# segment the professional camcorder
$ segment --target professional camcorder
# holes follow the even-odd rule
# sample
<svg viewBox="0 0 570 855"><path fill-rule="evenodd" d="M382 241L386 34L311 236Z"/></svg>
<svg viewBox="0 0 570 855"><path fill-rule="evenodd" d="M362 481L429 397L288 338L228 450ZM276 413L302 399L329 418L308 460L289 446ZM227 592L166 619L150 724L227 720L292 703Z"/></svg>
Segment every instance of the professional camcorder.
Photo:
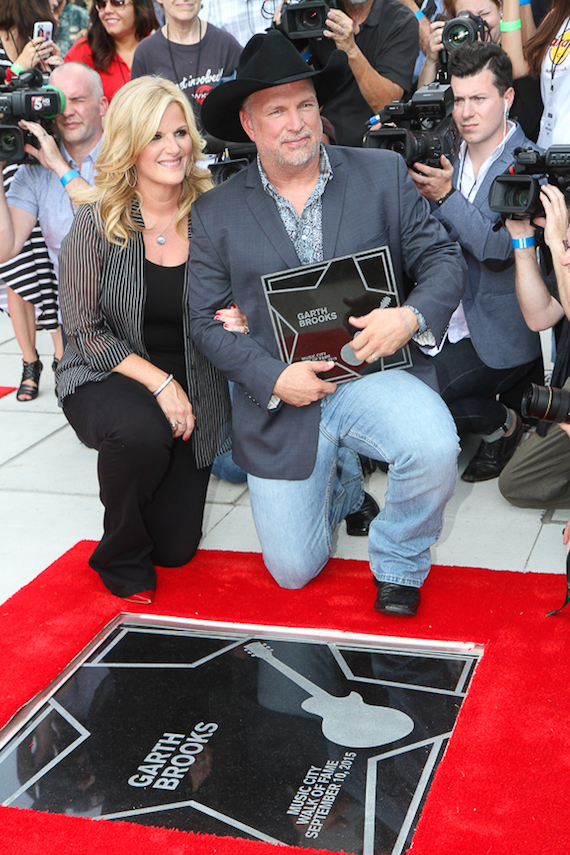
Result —
<svg viewBox="0 0 570 855"><path fill-rule="evenodd" d="M35 136L19 127L17 123L21 119L38 122L49 129L48 121L62 113L65 108L65 95L56 87L42 85L42 73L37 69L29 69L24 71L10 83L0 86L0 127L0 160L9 163L35 163L37 159L23 151L26 142L39 149L38 141Z"/></svg>
<svg viewBox="0 0 570 855"><path fill-rule="evenodd" d="M327 14L330 8L336 8L335 0L328 3L323 0L289 0L284 5L281 12L281 21L278 27L290 40L306 40L310 38L322 38L326 25Z"/></svg>
<svg viewBox="0 0 570 855"><path fill-rule="evenodd" d="M512 219L532 218L545 215L540 199L541 178L547 177L549 183L558 187L565 196L567 203L570 199L570 145L557 145L549 147L544 154L532 148L515 148L515 162L507 172L495 178L489 191L489 205L492 211Z"/></svg>
<svg viewBox="0 0 570 855"><path fill-rule="evenodd" d="M527 389L522 399L521 412L524 417L535 418L548 422L565 423L570 423L570 393L565 389L538 385L533 383Z"/></svg>
<svg viewBox="0 0 570 855"><path fill-rule="evenodd" d="M442 154L451 160L455 159L459 151L460 137L451 116L454 104L454 97L450 85L436 82L422 87L415 92L409 102L395 101L385 106L378 115L381 123L393 123L398 127L371 128L364 138L364 147L386 149L394 151L402 155L407 165L411 166L414 162L424 163L434 167L441 167L440 158Z"/></svg>
<svg viewBox="0 0 570 855"><path fill-rule="evenodd" d="M210 135L206 135L206 146L203 153L216 155L216 161L208 164L214 185L218 185L229 179L242 169L248 166L256 157L257 149L254 143L234 143L220 140Z"/></svg>
<svg viewBox="0 0 570 855"><path fill-rule="evenodd" d="M480 16L474 15L466 11L458 13L458 16L446 22L442 31L442 42L444 50L449 53L467 44L470 44L478 40L485 41L490 38L490 30L489 26Z"/></svg>

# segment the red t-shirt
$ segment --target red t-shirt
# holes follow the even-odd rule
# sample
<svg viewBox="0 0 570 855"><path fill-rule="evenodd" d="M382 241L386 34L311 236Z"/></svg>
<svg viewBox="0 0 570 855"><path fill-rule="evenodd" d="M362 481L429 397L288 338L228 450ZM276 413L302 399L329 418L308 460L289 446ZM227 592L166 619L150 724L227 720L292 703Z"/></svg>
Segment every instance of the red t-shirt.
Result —
<svg viewBox="0 0 570 855"><path fill-rule="evenodd" d="M122 58L115 54L106 71L96 69L101 77L104 94L110 102L117 90L131 79L131 71ZM75 42L67 53L65 57L66 62L74 61L88 65L93 68L95 67L91 51L86 39L82 38Z"/></svg>

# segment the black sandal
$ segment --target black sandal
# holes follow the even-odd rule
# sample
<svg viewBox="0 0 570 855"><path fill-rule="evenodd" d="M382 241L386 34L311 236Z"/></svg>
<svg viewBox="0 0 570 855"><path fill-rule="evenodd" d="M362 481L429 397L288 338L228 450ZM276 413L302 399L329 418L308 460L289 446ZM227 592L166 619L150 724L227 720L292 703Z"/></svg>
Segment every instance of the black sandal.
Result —
<svg viewBox="0 0 570 855"><path fill-rule="evenodd" d="M37 359L33 362L27 362L23 360L23 371L21 383L16 395L17 401L26 402L33 400L38 396L39 388L39 379L43 366L36 351ZM34 384L24 381L33 381ZM28 397L21 397L24 395Z"/></svg>
<svg viewBox="0 0 570 855"><path fill-rule="evenodd" d="M60 361L60 359L54 356L53 362L51 367L54 374L55 375L57 369ZM55 385L54 392L56 397L58 396L57 387L57 382L56 380Z"/></svg>

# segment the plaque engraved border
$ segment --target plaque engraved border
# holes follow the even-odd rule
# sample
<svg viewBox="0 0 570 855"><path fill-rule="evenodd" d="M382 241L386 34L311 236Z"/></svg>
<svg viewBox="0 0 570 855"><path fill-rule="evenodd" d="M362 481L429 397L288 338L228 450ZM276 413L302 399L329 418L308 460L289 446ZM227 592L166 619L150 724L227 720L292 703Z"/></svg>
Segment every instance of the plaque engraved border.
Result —
<svg viewBox="0 0 570 855"><path fill-rule="evenodd" d="M377 308L383 309L400 305L390 252L387 245L369 250L265 275L261 277L280 357L289 364L301 360L333 360L338 364L322 377L337 383L356 379L371 369L367 362L359 362L349 344L360 332L348 322L349 316L362 316ZM374 371L396 368L411 368L412 362L409 345L405 345L390 356L379 358L374 364Z"/></svg>
<svg viewBox="0 0 570 855"><path fill-rule="evenodd" d="M30 704L0 733L0 800L1 804L85 816L100 820L122 820L283 844L376 855L402 853L408 848L435 769L442 756L482 651L480 645L371 636L361 634L184 620L165 616L120 615Z"/></svg>

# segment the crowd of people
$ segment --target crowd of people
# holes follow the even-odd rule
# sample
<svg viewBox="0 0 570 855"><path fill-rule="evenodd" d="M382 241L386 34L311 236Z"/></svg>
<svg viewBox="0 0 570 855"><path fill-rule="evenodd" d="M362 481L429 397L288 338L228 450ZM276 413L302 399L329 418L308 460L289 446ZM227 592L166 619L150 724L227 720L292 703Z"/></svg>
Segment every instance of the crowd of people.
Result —
<svg viewBox="0 0 570 855"><path fill-rule="evenodd" d="M517 150L570 144L570 0L552 0L551 6L528 0L454 0L418 5L412 0L340 0L326 9L319 33L290 35L284 3L211 0L202 14L200 0L0 0L0 64L8 87L34 66L65 96L63 111L50 124L21 118L27 163L4 164L0 206L0 276L24 365L17 399L24 403L37 397L43 367L36 349L36 329L51 330L57 399L79 439L96 452L105 531L89 562L112 594L140 604L152 602L157 582L156 566L184 566L198 549L211 466L231 454L234 474L247 476L253 516L266 567L281 587L300 588L317 575L329 560L335 528L345 519L349 534L367 536L378 612L413 617L456 479L460 437L477 433L482 441L461 477L470 483L496 478L506 500L523 507L570 507L570 427L525 424L519 401L527 384L545 382L539 331L553 329L556 349L553 384L570 390L570 237L567 199L552 183L541 188L542 216L505 219L488 205L490 184L512 164ZM262 284L262 276L378 248L387 248L400 304L351 317L353 359L366 367L356 382L336 383L326 377L335 365L326 352L320 358L287 364L281 359ZM407 164L399 152L364 145L368 121L392 101L406 102L417 88L436 81L452 87L454 124L460 143L457 154ZM256 153L249 166L215 188L207 164L204 134L224 145L254 143ZM470 44L443 50L442 33L446 20L470 15L480 34ZM388 486L383 510L363 488L363 464L387 468ZM408 346L411 368L382 371L383 359Z"/></svg>

